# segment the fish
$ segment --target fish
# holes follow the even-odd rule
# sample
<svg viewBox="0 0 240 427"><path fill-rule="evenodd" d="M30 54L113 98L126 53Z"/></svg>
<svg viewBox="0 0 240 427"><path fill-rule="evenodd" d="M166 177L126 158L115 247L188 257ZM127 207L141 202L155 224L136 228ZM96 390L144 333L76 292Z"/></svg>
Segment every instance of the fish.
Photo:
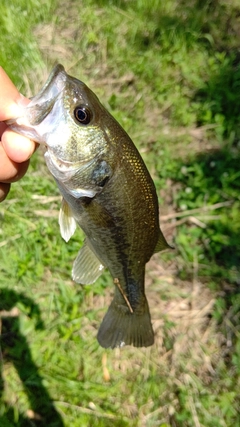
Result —
<svg viewBox="0 0 240 427"><path fill-rule="evenodd" d="M115 290L113 299L103 319L97 334L97 339L102 348L112 348L130 345L137 347L148 347L154 343L154 335L148 303L145 293L145 266L153 254L170 247L160 229L158 200L155 185L139 152L127 133L101 103L92 90L80 80L67 74L63 66L59 64L54 67L42 89L33 97L28 105L22 108L21 115L7 121L7 125L16 132L26 136L45 147L45 159L47 167L54 178L62 196L62 202L59 214L60 234L67 243L79 225L86 238L73 264L72 277L74 281L83 285L94 284L106 267L109 271L112 277Z"/></svg>

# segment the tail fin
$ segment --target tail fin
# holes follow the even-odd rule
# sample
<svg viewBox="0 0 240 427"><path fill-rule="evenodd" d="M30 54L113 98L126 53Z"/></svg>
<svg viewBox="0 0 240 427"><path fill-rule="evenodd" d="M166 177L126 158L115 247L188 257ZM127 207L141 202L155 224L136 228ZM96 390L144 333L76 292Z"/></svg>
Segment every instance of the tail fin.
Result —
<svg viewBox="0 0 240 427"><path fill-rule="evenodd" d="M105 348L110 348L121 347L125 345L132 345L136 347L146 347L151 346L154 342L154 337L148 305L146 297L143 295L144 300L141 306L141 310L137 310L132 313L126 305L118 303L116 298L114 298L100 326L97 336L98 341L101 346Z"/></svg>

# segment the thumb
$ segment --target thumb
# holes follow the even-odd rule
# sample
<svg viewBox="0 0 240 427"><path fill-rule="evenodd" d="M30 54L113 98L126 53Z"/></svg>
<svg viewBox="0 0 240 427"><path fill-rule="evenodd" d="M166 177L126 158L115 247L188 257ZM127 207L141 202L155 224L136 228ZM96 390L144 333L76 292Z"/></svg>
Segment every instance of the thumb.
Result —
<svg viewBox="0 0 240 427"><path fill-rule="evenodd" d="M20 94L18 90L6 73L1 66L0 68L0 121L4 121L18 116L21 114L21 110L20 105L17 105L20 101L21 105L26 104L29 102L27 98Z"/></svg>

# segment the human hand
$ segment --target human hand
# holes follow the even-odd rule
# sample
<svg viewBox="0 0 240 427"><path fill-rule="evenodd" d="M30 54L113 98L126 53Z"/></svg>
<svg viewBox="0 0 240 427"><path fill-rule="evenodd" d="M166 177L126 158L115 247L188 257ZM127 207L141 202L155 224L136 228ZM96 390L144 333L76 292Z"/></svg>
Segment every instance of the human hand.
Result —
<svg viewBox="0 0 240 427"><path fill-rule="evenodd" d="M36 144L29 139L10 130L3 121L16 117L21 115L21 109L20 105L24 106L30 101L21 95L1 66L0 68L0 202L6 198L12 183L20 179L26 173L31 155L32 155L36 148Z"/></svg>

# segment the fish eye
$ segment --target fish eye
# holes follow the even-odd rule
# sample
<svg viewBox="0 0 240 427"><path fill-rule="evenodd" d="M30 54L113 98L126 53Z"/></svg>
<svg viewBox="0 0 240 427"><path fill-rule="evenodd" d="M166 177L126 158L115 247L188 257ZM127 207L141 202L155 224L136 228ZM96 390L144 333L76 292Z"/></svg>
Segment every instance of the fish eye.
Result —
<svg viewBox="0 0 240 427"><path fill-rule="evenodd" d="M80 123L85 125L89 124L92 118L92 115L91 110L84 106L77 106L74 111L74 116L76 120Z"/></svg>

